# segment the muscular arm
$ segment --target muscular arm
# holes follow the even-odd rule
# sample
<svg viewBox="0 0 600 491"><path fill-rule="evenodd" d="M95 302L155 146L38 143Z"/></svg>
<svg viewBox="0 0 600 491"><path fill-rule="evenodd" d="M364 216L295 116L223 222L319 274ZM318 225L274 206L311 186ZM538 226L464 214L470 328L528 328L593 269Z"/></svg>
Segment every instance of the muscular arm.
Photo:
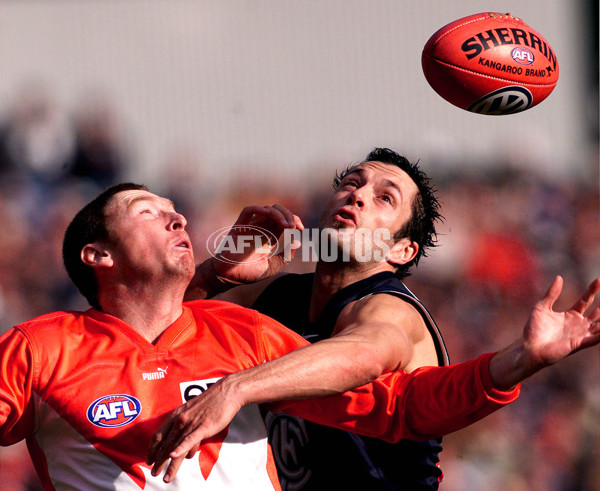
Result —
<svg viewBox="0 0 600 491"><path fill-rule="evenodd" d="M507 391L497 390L490 381L489 362L495 355L489 353L464 363L441 367L421 367L410 373L396 371L378 378L372 383L339 396L282 402L269 405L273 411L282 411L318 423L376 438L389 442L396 442L401 439L424 440L440 437L465 427L517 399L519 394L519 386Z"/></svg>
<svg viewBox="0 0 600 491"><path fill-rule="evenodd" d="M394 436L410 434L410 427L415 435L457 430L448 425L448 416L463 415L460 428L490 413L486 401L492 402L491 408L498 408L498 396L489 393L512 387L537 371L560 360L572 353L600 342L600 308L596 307L589 312L594 296L600 289L600 278L593 282L582 296L567 312L553 312L552 307L562 290L562 279L557 277L541 301L536 304L519 340L492 357L478 377L473 376L469 363L447 367L434 367L420 369L399 379L403 381L380 400L385 406L381 416L393 416ZM173 413L154 436L147 463L155 463L153 474L157 474L168 458L172 458L165 480L170 481L180 465L182 456L191 457L203 439L215 434L227 425L243 403L277 401L291 396L296 389L287 386L294 375L279 374L275 371L267 374L270 379L284 381L276 392L270 384L258 398L249 395L237 382L245 380L253 375L235 374L223 379L200 397L193 399ZM322 381L305 381L300 385L300 393L314 385L324 387ZM256 373L269 369L274 362L247 370ZM367 398L367 415L371 413L373 399ZM485 403L476 408L471 396ZM446 400L436 398L437 392L449 395ZM406 390L407 376L410 380L411 390ZM220 413L224 407L229 407L232 412ZM413 405L419 410L405 413ZM393 393L398 399L392 398L384 402ZM422 405L426 399L432 404ZM373 384L374 390L382 384ZM328 395L325 390L319 395ZM375 408L382 409L378 402ZM330 380L326 374L323 380ZM488 394L482 400L482 393ZM462 394L470 394L466 399ZM471 411L471 416L464 418ZM163 432L168 435L163 439Z"/></svg>
<svg viewBox="0 0 600 491"><path fill-rule="evenodd" d="M414 308L399 298L384 294L371 296L348 305L341 313L336 324L333 337L298 349L278 358L252 368L224 377L200 398L191 400L185 410L171 416L162 429L167 435L164 441L161 430L154 436L149 453L148 463L157 462L154 468L155 475L166 457L167 448L169 452L183 433L173 430L170 423L175 418L190 419L190 426L200 426L200 420L203 428L224 428L241 408L248 404L303 399L340 394L371 382L384 373L405 368L413 356L413 343L418 342L425 336L426 328L420 316ZM270 332L269 323L276 322L267 317L262 317L265 323L266 347L277 342L268 338ZM169 474L173 476L182 461L180 457L171 464ZM345 402L333 401L334 409ZM311 406L304 406L308 413L313 412ZM386 397L384 392L379 391L380 397Z"/></svg>
<svg viewBox="0 0 600 491"><path fill-rule="evenodd" d="M420 316L413 307L400 299L389 295L375 295L349 305L341 313L336 324L334 336L297 350L269 362L229 376L222 380L226 390L242 404L258 403L339 394L371 382L382 374L405 368L413 356L413 344L422 338L426 329Z"/></svg>

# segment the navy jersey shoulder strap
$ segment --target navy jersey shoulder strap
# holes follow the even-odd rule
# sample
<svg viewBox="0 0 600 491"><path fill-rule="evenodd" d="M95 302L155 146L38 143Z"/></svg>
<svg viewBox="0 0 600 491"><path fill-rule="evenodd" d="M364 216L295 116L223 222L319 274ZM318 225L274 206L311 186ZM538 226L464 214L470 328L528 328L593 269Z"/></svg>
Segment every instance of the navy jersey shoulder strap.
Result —
<svg viewBox="0 0 600 491"><path fill-rule="evenodd" d="M439 363L442 367L449 364L449 356L441 333L431 314L415 295L408 289L404 283L391 272L382 272L354 283L337 292L330 300L324 308L319 320L321 338L330 337L338 317L343 308L350 303L375 294L390 294L398 297L410 303L421 315L433 339Z"/></svg>

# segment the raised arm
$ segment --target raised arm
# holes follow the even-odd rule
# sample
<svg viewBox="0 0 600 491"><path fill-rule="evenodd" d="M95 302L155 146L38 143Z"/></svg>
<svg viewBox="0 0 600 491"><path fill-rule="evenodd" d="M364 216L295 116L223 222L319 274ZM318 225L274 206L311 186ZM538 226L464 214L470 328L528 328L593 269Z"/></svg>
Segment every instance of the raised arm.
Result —
<svg viewBox="0 0 600 491"><path fill-rule="evenodd" d="M196 267L196 273L186 292L185 300L192 300L209 298L242 284L252 283L272 276L280 271L286 263L286 258L292 258L300 243L289 244L289 250L284 250L277 241L285 228L289 228L303 230L303 225L300 218L281 205L276 204L272 206L249 206L244 208L227 236L225 244L230 244L235 247L227 247ZM255 246L260 242L260 248ZM272 239L269 243L266 238Z"/></svg>

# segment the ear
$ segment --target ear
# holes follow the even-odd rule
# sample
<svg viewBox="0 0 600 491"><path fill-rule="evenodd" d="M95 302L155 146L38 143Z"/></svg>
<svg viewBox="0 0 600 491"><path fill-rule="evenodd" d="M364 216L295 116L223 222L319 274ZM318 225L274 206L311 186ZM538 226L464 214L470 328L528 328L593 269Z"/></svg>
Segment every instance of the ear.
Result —
<svg viewBox="0 0 600 491"><path fill-rule="evenodd" d="M407 238L404 238L394 243L389 252L387 257L387 261L392 264L398 265L402 265L407 263L414 259L418 253L419 247L417 243Z"/></svg>
<svg viewBox="0 0 600 491"><path fill-rule="evenodd" d="M91 267L112 267L113 263L113 259L110 253L107 249L96 242L84 246L81 252L81 259L84 264Z"/></svg>

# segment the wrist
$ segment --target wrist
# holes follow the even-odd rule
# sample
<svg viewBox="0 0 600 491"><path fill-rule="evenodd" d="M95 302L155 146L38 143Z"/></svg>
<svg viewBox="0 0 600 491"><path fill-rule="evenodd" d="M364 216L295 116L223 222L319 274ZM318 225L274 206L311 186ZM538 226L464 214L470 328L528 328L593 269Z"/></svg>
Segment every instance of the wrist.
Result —
<svg viewBox="0 0 600 491"><path fill-rule="evenodd" d="M227 289L232 287L241 285L246 284L246 283L238 281L235 281L219 275L218 275L215 270L215 275L214 275L216 279L223 287L227 288ZM214 265L213 268L214 270Z"/></svg>
<svg viewBox="0 0 600 491"><path fill-rule="evenodd" d="M217 382L218 388L223 395L228 404L232 404L239 410L250 402L245 396L243 389L242 391L243 385L239 375L244 373L240 372L228 375L222 378Z"/></svg>
<svg viewBox="0 0 600 491"><path fill-rule="evenodd" d="M495 388L502 390L509 390L537 371L535 364L531 358L530 350L525 345L522 339L515 342L492 357L489 364L489 370L490 378Z"/></svg>
<svg viewBox="0 0 600 491"><path fill-rule="evenodd" d="M223 277L218 274L215 267L215 258L211 257L198 266L197 266L195 274L186 292L185 300L193 300L210 298L218 294L226 291L239 284Z"/></svg>

